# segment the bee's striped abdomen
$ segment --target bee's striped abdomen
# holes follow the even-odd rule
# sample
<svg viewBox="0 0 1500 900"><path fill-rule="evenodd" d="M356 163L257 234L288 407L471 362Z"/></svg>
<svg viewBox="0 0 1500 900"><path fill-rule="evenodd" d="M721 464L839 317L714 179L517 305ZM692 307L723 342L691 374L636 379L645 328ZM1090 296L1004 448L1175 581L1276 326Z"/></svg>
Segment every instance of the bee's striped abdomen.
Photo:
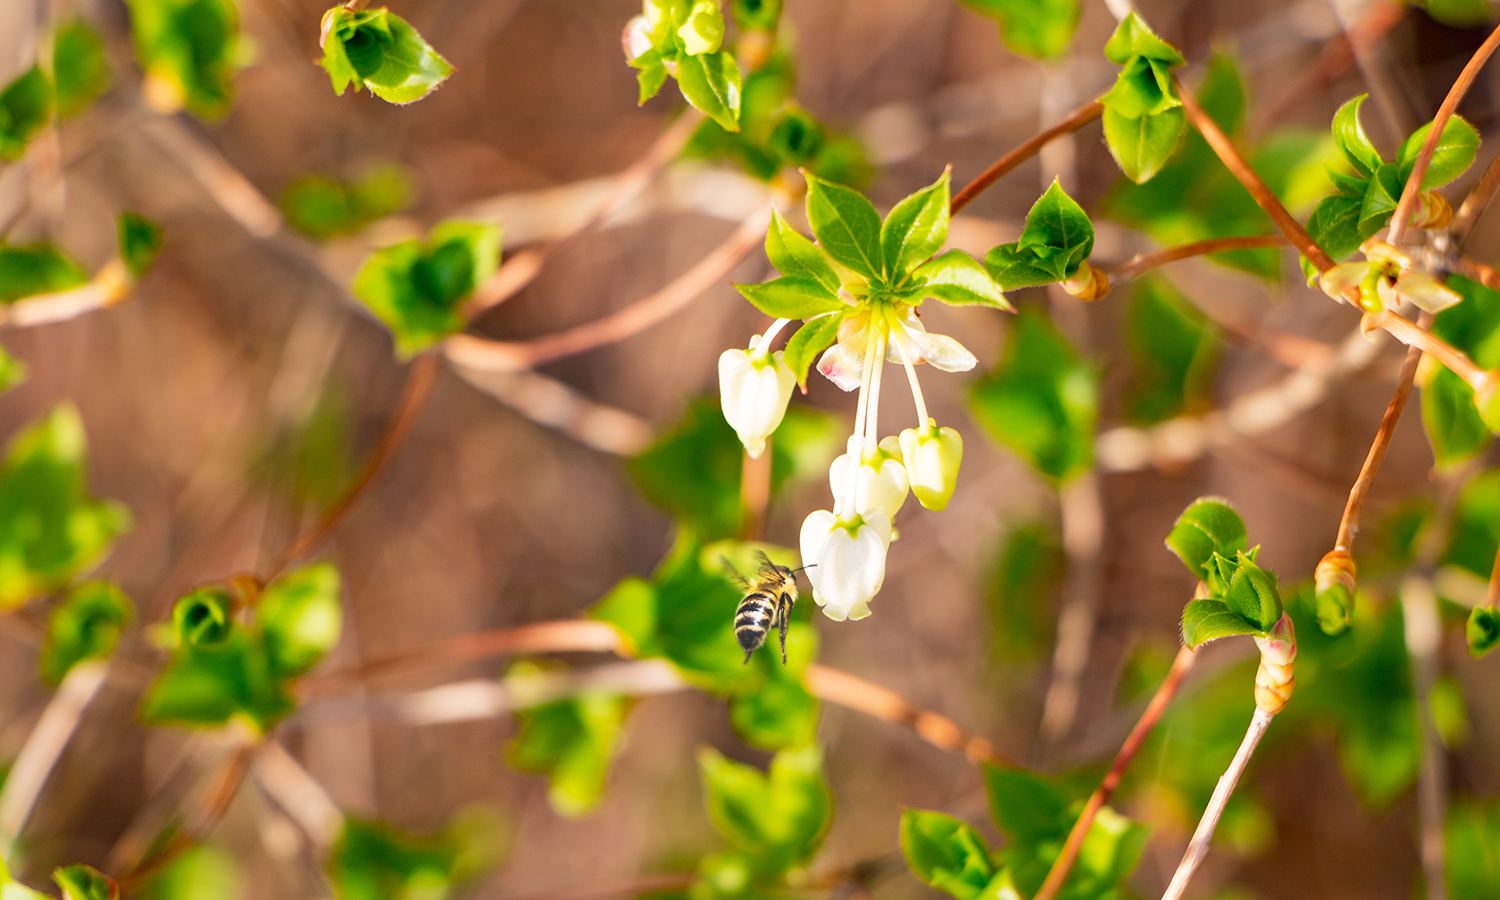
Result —
<svg viewBox="0 0 1500 900"><path fill-rule="evenodd" d="M777 608L775 595L768 591L754 591L747 595L738 606L735 617L734 628L737 640L745 650L747 663L752 653L764 643L777 617L776 612Z"/></svg>

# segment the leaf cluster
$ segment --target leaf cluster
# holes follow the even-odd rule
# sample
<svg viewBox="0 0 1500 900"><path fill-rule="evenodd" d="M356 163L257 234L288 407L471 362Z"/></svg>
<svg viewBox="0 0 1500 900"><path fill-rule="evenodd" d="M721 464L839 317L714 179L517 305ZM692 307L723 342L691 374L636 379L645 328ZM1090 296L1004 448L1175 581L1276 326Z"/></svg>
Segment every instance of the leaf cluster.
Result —
<svg viewBox="0 0 1500 900"><path fill-rule="evenodd" d="M559 814L572 818L590 813L602 798L610 766L621 745L624 721L630 705L628 698L606 691L591 691L521 710L516 715L516 733L505 754L510 764L518 770L549 776L549 803ZM550 670L532 661L522 661L514 665L504 680L507 690L524 697L528 681L534 681Z"/></svg>
<svg viewBox="0 0 1500 900"><path fill-rule="evenodd" d="M291 182L282 194L280 206L289 226L314 240L321 241L357 233L376 220L401 211L411 204L412 190L410 178L402 166L390 165L376 168L355 181L344 181L321 175L306 175Z"/></svg>
<svg viewBox="0 0 1500 900"><path fill-rule="evenodd" d="M463 328L465 321L462 311L463 302L498 269L501 249L501 229L495 225L450 219L433 227L426 241L412 239L375 251L364 264L353 286L354 295L392 330L398 355L405 359Z"/></svg>
<svg viewBox="0 0 1500 900"><path fill-rule="evenodd" d="M120 890L114 881L90 866L77 864L57 868L53 873L53 879L61 891L61 900L120 900ZM32 889L12 878L4 860L0 857L0 896L7 900L51 900L50 895Z"/></svg>
<svg viewBox="0 0 1500 900"><path fill-rule="evenodd" d="M727 131L738 131L741 109L742 74L733 54L722 49L725 27L723 15L714 0L644 0L643 15L627 28L639 27L650 48L628 59L628 63L639 70L639 102L643 104L658 93L669 75L675 77L684 98ZM631 50L627 31L627 54Z"/></svg>
<svg viewBox="0 0 1500 900"><path fill-rule="evenodd" d="M232 0L127 0L137 55L147 80L144 89L151 106L167 112L183 108L207 120L222 117L232 104L234 73L243 65L246 55L239 32L238 12Z"/></svg>
<svg viewBox="0 0 1500 900"><path fill-rule="evenodd" d="M457 888L497 864L503 839L493 814L479 807L460 811L439 834L427 836L410 834L383 823L349 817L330 852L327 871L337 900L386 900L390 898L446 898Z"/></svg>
<svg viewBox="0 0 1500 900"><path fill-rule="evenodd" d="M38 661L43 681L50 685L57 685L74 666L87 660L105 658L112 654L122 632L134 618L134 604L113 582L86 582L72 589L50 614L46 638Z"/></svg>
<svg viewBox="0 0 1500 900"><path fill-rule="evenodd" d="M339 572L327 563L306 567L287 574L266 587L254 607L237 609L233 593L223 586L208 586L191 592L174 603L169 639L173 647L168 661L142 702L140 713L146 723L204 727L222 726L232 718L243 719L262 734L295 708L289 683L315 666L338 642L342 624Z"/></svg>
<svg viewBox="0 0 1500 900"><path fill-rule="evenodd" d="M1083 209L1063 191L1057 179L1028 212L1022 234L1017 242L995 246L985 256L984 264L992 279L1005 291L1063 281L1073 277L1092 252L1094 241L1094 229Z"/></svg>
<svg viewBox="0 0 1500 900"><path fill-rule="evenodd" d="M1067 51L1076 30L1080 16L1080 0L961 0L965 5L981 14L997 20L1002 41L1012 51L1022 55L1045 60L1055 59Z"/></svg>
<svg viewBox="0 0 1500 900"><path fill-rule="evenodd" d="M1104 106L1103 125L1108 147L1124 174L1137 184L1149 181L1158 173L1175 151L1186 130L1186 117L1170 71L1186 62L1178 51L1158 37L1138 14L1132 12L1119 25L1103 49L1106 59L1122 67L1113 88L1098 100Z"/></svg>
<svg viewBox="0 0 1500 900"><path fill-rule="evenodd" d="M1248 539L1243 521L1231 505L1214 498L1201 498L1190 505L1178 519L1166 540L1166 545L1208 589L1209 597L1190 600L1184 611L1182 627L1184 641L1190 649L1220 637L1243 634L1264 635L1272 629L1284 612L1275 574L1255 564L1258 547L1247 549Z"/></svg>
<svg viewBox="0 0 1500 900"><path fill-rule="evenodd" d="M324 54L319 63L329 75L334 91L341 96L350 85L357 91L365 87L374 95L393 104L404 105L426 97L451 75L454 69L413 27L384 7L372 10L357 10L341 5L326 11L322 24Z"/></svg>
<svg viewBox="0 0 1500 900"><path fill-rule="evenodd" d="M1065 783L1021 769L986 764L983 771L992 819L1008 840L1001 849L992 849L974 827L943 813L911 809L903 813L900 829L901 847L911 869L924 882L961 900L1035 895L1056 859L1083 806L1083 799ZM1115 900L1124 896L1122 883L1136 867L1148 830L1104 806L1099 810L1084 839L1075 864L1057 896L1063 900Z"/></svg>

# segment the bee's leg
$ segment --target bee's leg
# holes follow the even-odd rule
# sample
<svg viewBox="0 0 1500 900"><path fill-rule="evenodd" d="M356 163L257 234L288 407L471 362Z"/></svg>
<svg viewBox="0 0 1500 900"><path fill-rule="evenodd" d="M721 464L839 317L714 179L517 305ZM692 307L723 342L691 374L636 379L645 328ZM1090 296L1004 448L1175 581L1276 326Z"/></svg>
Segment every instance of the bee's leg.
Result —
<svg viewBox="0 0 1500 900"><path fill-rule="evenodd" d="M786 646L786 639L789 628L789 618L792 605L791 598L785 593L781 593L779 600L779 635L784 667L787 663Z"/></svg>

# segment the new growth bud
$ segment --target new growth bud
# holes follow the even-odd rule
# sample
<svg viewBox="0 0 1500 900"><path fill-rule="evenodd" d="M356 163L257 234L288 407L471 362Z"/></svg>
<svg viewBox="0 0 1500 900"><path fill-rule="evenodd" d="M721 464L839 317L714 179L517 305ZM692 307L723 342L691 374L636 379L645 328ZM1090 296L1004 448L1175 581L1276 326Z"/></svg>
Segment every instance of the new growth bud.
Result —
<svg viewBox="0 0 1500 900"><path fill-rule="evenodd" d="M1261 661L1256 675L1254 691L1257 709L1268 715L1275 715L1284 709L1293 691L1295 683L1293 665L1297 650L1294 628L1289 616L1284 613L1266 637L1254 637L1255 642L1261 653Z"/></svg>
<svg viewBox="0 0 1500 900"><path fill-rule="evenodd" d="M725 21L716 4L710 0L699 0L694 5L685 24L678 29L678 36L682 39L684 51L691 56L717 52L721 46L725 31Z"/></svg>
<svg viewBox="0 0 1500 900"><path fill-rule="evenodd" d="M1356 566L1349 551L1341 549L1335 549L1324 556L1315 569L1315 606L1320 628L1326 635L1339 635L1349 626L1354 604L1354 593L1356 585Z"/></svg>

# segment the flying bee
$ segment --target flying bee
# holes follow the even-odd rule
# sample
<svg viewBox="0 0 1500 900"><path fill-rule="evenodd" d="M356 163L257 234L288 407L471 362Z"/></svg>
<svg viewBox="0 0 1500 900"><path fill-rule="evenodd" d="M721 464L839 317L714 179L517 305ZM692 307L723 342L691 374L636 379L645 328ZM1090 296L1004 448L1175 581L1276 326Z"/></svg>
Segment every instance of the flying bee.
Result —
<svg viewBox="0 0 1500 900"><path fill-rule="evenodd" d="M774 564L763 551L756 551L755 558L760 565L755 580L747 579L725 560L725 564L737 584L747 592L737 608L734 620L735 636L745 652L745 663L748 663L754 651L764 644L773 628L778 629L784 665L786 664L786 638L790 622L790 614L798 596L795 575L796 570Z"/></svg>

